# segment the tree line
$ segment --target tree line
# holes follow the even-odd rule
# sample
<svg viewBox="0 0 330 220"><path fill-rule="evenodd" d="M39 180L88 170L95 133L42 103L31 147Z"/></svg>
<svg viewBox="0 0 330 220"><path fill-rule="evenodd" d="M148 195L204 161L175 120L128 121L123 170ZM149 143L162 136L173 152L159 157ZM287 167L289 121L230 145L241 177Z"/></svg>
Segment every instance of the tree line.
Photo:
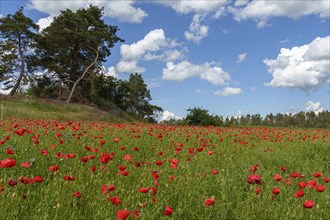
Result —
<svg viewBox="0 0 330 220"><path fill-rule="evenodd" d="M317 115L314 111L306 112L301 111L295 114L290 113L286 114L279 113L275 114L270 113L263 117L259 114L250 114L238 116L234 117L234 116L224 118L224 117L216 115L209 114L209 110L203 108L197 107L187 109L188 114L182 119L171 119L166 121L162 121L163 124L176 125L211 126L266 126L285 127L289 127L330 128L330 112L326 110L318 113Z"/></svg>
<svg viewBox="0 0 330 220"><path fill-rule="evenodd" d="M106 24L102 18L104 9L91 5L87 8L82 8L74 12L69 9L62 11L52 22L49 26L39 32L39 26L23 14L23 8L18 9L15 14L9 14L0 19L0 81L4 86L4 90L10 90L9 96L24 92L26 94L39 97L57 99L68 103L72 102L91 103L104 107L110 104L114 104L128 112L150 121L155 121L156 113L163 111L160 107L150 104L151 95L141 75L133 72L127 80L121 80L105 74L105 69L102 65L111 54L111 49L115 44L124 40L117 36L118 27Z"/></svg>

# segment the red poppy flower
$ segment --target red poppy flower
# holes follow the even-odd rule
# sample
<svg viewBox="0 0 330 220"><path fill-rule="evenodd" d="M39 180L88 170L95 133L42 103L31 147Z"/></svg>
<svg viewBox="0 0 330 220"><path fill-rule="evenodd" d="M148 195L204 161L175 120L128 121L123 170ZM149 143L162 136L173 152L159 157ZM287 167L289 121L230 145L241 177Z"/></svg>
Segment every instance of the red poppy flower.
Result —
<svg viewBox="0 0 330 220"><path fill-rule="evenodd" d="M126 170L126 167L121 165L119 165L118 168L121 172L122 171Z"/></svg>
<svg viewBox="0 0 330 220"><path fill-rule="evenodd" d="M130 154L126 154L123 159L126 160L130 160L128 161L132 160L132 158Z"/></svg>
<svg viewBox="0 0 330 220"><path fill-rule="evenodd" d="M6 154L13 155L14 153L14 151L12 149L8 148L6 148Z"/></svg>
<svg viewBox="0 0 330 220"><path fill-rule="evenodd" d="M81 162L86 163L88 162L88 157L87 156L83 156L80 160Z"/></svg>
<svg viewBox="0 0 330 220"><path fill-rule="evenodd" d="M307 185L309 187L313 189L315 188L317 181L315 180L308 180Z"/></svg>
<svg viewBox="0 0 330 220"><path fill-rule="evenodd" d="M261 193L262 189L261 191L261 188L257 187L255 190L255 191L257 195Z"/></svg>
<svg viewBox="0 0 330 220"><path fill-rule="evenodd" d="M248 176L247 182L250 184L258 183L256 184L260 185L263 183L261 183L261 179L259 175L251 174Z"/></svg>
<svg viewBox="0 0 330 220"><path fill-rule="evenodd" d="M280 193L280 189L275 187L274 189L273 187L272 193L275 194L275 195Z"/></svg>
<svg viewBox="0 0 330 220"><path fill-rule="evenodd" d="M274 176L274 180L277 181L281 181L282 180L282 176L278 174L275 174Z"/></svg>
<svg viewBox="0 0 330 220"><path fill-rule="evenodd" d="M324 177L323 181L324 179L324 182L328 183L329 182L329 178L328 177Z"/></svg>
<svg viewBox="0 0 330 220"><path fill-rule="evenodd" d="M67 175L63 177L64 180L69 181L75 181L76 178L74 176L70 175Z"/></svg>
<svg viewBox="0 0 330 220"><path fill-rule="evenodd" d="M118 196L114 196L110 198L108 198L110 202L111 201L112 204L117 205L122 204L122 203Z"/></svg>
<svg viewBox="0 0 330 220"><path fill-rule="evenodd" d="M101 140L100 143L101 147L102 146L106 143L106 140Z"/></svg>
<svg viewBox="0 0 330 220"><path fill-rule="evenodd" d="M119 142L120 139L119 138L115 138L112 140L116 143Z"/></svg>
<svg viewBox="0 0 330 220"><path fill-rule="evenodd" d="M304 188L308 185L307 184L306 182L300 182L299 181L298 186L303 189Z"/></svg>
<svg viewBox="0 0 330 220"><path fill-rule="evenodd" d="M205 200L204 203L205 206L210 206L214 204L215 203L215 199L213 198L209 198Z"/></svg>
<svg viewBox="0 0 330 220"><path fill-rule="evenodd" d="M44 149L42 151L41 149L41 153L44 155L47 155L48 153L48 151Z"/></svg>
<svg viewBox="0 0 330 220"><path fill-rule="evenodd" d="M281 166L280 167L283 172L286 172L287 169L285 168L287 167Z"/></svg>
<svg viewBox="0 0 330 220"><path fill-rule="evenodd" d="M168 216L172 214L173 213L173 209L169 206L167 205L164 212L164 216Z"/></svg>
<svg viewBox="0 0 330 220"><path fill-rule="evenodd" d="M212 169L211 172L213 174L219 174L219 171L214 169Z"/></svg>
<svg viewBox="0 0 330 220"><path fill-rule="evenodd" d="M28 168L32 165L28 162L23 162L21 165L21 167L25 167Z"/></svg>
<svg viewBox="0 0 330 220"><path fill-rule="evenodd" d="M130 212L124 209L120 210L119 210L116 212L117 220L125 220L130 214Z"/></svg>
<svg viewBox="0 0 330 220"><path fill-rule="evenodd" d="M163 164L163 161L156 161L155 164L159 166Z"/></svg>
<svg viewBox="0 0 330 220"><path fill-rule="evenodd" d="M149 188L147 188L141 187L143 188L139 188L139 192L144 193L148 193L149 192Z"/></svg>
<svg viewBox="0 0 330 220"><path fill-rule="evenodd" d="M98 168L96 166L92 166L90 169L90 170L93 174L96 170Z"/></svg>
<svg viewBox="0 0 330 220"><path fill-rule="evenodd" d="M13 179L11 179L8 181L8 185L11 186L17 185L17 181Z"/></svg>
<svg viewBox="0 0 330 220"><path fill-rule="evenodd" d="M314 206L314 202L312 200L308 200L304 202L303 205L304 208L312 208Z"/></svg>
<svg viewBox="0 0 330 220"><path fill-rule="evenodd" d="M106 194L110 192L111 191L113 191L117 188L113 185L105 185L105 184L101 186L101 190L103 194Z"/></svg>
<svg viewBox="0 0 330 220"><path fill-rule="evenodd" d="M251 167L250 170L252 172L256 172L259 166L258 162L257 164Z"/></svg>
<svg viewBox="0 0 330 220"><path fill-rule="evenodd" d="M12 158L7 158L9 159L1 160L0 163L0 168L10 168L15 166L16 164L16 160L15 160Z"/></svg>
<svg viewBox="0 0 330 220"><path fill-rule="evenodd" d="M324 185L323 185L319 184L321 185L316 185L316 190L319 192L323 192L325 189Z"/></svg>
<svg viewBox="0 0 330 220"><path fill-rule="evenodd" d="M44 181L44 178L41 176L34 176L33 179L34 182L36 182L40 183Z"/></svg>
<svg viewBox="0 0 330 220"><path fill-rule="evenodd" d="M291 178L295 178L299 177L299 173L296 172L292 172L290 175Z"/></svg>
<svg viewBox="0 0 330 220"><path fill-rule="evenodd" d="M292 181L291 178L287 178L286 180L286 184L290 186L292 185Z"/></svg>
<svg viewBox="0 0 330 220"><path fill-rule="evenodd" d="M81 198L81 193L79 191L75 191L72 195L72 196L77 198Z"/></svg>
<svg viewBox="0 0 330 220"><path fill-rule="evenodd" d="M172 176L168 178L168 181L171 182L177 178L176 176Z"/></svg>
<svg viewBox="0 0 330 220"><path fill-rule="evenodd" d="M141 214L140 210L137 209L132 212L131 213L132 216L137 219L140 218Z"/></svg>
<svg viewBox="0 0 330 220"><path fill-rule="evenodd" d="M50 171L54 172L55 170L55 172L60 170L60 167L55 165L51 166L47 169Z"/></svg>
<svg viewBox="0 0 330 220"><path fill-rule="evenodd" d="M304 191L303 190L300 190L296 191L297 192L293 195L297 198L304 196Z"/></svg>
<svg viewBox="0 0 330 220"><path fill-rule="evenodd" d="M314 177L318 178L323 176L324 175L320 172L314 172L313 175Z"/></svg>

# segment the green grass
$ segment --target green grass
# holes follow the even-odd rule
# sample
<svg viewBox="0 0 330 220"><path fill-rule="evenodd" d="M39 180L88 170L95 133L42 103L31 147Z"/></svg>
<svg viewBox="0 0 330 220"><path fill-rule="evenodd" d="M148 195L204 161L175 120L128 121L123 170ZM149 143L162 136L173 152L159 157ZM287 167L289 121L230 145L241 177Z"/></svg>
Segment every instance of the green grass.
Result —
<svg viewBox="0 0 330 220"><path fill-rule="evenodd" d="M138 121L136 119L120 109L114 106L106 111L101 110L95 106L91 106L80 104L71 103L69 104L55 100L41 99L29 97L9 97L4 95L0 95L0 118L16 117L20 118L29 119L55 119L61 121L71 120L80 121L82 120L87 121L93 121L116 122L120 123L127 122Z"/></svg>
<svg viewBox="0 0 330 220"><path fill-rule="evenodd" d="M5 118L0 121L0 140L5 140L6 135L11 138L0 146L0 159L13 158L18 162L13 168L0 169L0 184L5 188L0 194L1 219L116 219L116 210L125 209L131 212L137 209L141 211L141 219L296 219L329 219L330 187L322 178L330 176L329 130L272 128L215 128L167 126L139 124L119 124L83 121L63 124L66 129L58 130L60 122L51 120L27 120L14 118ZM299 190L298 182L317 179L317 183L325 186L325 192L319 192L309 187L304 188L305 197L295 198L294 193ZM6 181L12 178L17 180L21 176L31 177L41 175L45 182L25 185L21 183L11 188ZM159 173L159 182L156 195L139 193L138 189L142 187L153 187L155 183L151 174L153 170ZM250 167L259 164L257 174L262 178L262 185L247 184L247 176L251 174ZM113 184L117 189L104 195L99 188L104 184ZM287 185L285 181L293 171L306 176L302 178L292 178L292 186ZM112 160L106 164L99 162L102 152L109 154L113 152ZM113 205L106 197L118 196L123 203L119 205ZM76 158L68 159L53 156L58 152L65 154L74 153ZM118 165L126 166L129 176L118 175ZM312 200L316 203L312 209L305 209L302 204L307 200ZM31 160L33 157L36 162L29 168L20 167L21 163ZM169 216L162 215L167 204L175 211ZM62 180L64 175L73 174L77 179L71 182ZM214 205L205 207L204 200L213 197L216 201ZM59 172L49 172L48 167L55 164L61 167ZM95 159L89 159L87 163L81 163L80 158L95 154ZM172 168L169 161L174 158L179 160L177 169ZM6 155L5 147L14 149L15 155ZM274 187L281 188L281 193L275 196L271 192ZM31 133L25 132L23 137L14 132L24 128ZM280 174L284 179L277 183L273 178L275 174ZM79 200L71 195L78 190L82 195ZM324 175L320 178L313 177L313 172L320 172ZM132 161L123 160L125 154L131 154ZM100 149L96 152L86 150L85 146ZM256 196L255 187L261 187L262 193ZM194 148L194 155L188 155L188 148ZM97 169L93 174L89 169L95 165ZM219 174L211 174L211 169L219 170ZM47 149L48 155L41 154L41 149ZM162 166L156 166L155 161L163 161ZM285 173L280 169L282 165L288 169ZM177 176L172 182L167 179L172 176ZM142 163L140 168L136 167L136 162ZM76 125L80 125L78 130L72 130ZM100 145L101 140L107 141L104 145ZM27 194L27 198L22 198L22 194ZM156 137L161 132L162 138ZM55 149L51 148L52 144L56 145ZM127 219L135 219L132 215ZM213 155L207 155L210 150ZM152 202L153 196L157 202ZM55 134L62 134L59 138ZM201 153L196 150L202 148ZM107 168L102 171L101 166ZM119 138L118 142L113 140ZM133 149L137 147L139 151ZM60 144L61 139L64 143Z"/></svg>

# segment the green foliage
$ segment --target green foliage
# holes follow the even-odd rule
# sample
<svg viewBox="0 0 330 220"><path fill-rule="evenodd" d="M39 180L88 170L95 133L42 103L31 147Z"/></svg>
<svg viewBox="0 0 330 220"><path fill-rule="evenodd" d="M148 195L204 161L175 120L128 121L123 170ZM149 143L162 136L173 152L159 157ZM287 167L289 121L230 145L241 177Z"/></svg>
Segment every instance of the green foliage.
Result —
<svg viewBox="0 0 330 220"><path fill-rule="evenodd" d="M108 25L102 20L103 10L95 6L91 5L86 9L82 8L74 12L68 9L62 12L59 16L55 17L51 25L44 29L39 36L37 40L38 43L34 60L34 67L50 73L55 73L60 86L62 90L67 90L60 95L67 95L72 88L74 84L83 74L89 65L97 58L96 63L89 69L87 77L100 71L102 64L111 53L110 49L118 42L124 41L115 34L119 29L115 26ZM79 85L81 91L86 91L83 85ZM76 94L75 101L79 100L79 94Z"/></svg>
<svg viewBox="0 0 330 220"><path fill-rule="evenodd" d="M187 111L189 112L186 117L185 119L188 125L198 125L207 126L211 125L216 126L220 126L222 123L222 119L218 116L211 115L208 113L209 111L205 109L197 107L193 107L195 108L189 108Z"/></svg>
<svg viewBox="0 0 330 220"><path fill-rule="evenodd" d="M29 55L28 51L34 46L34 40L36 36L36 31L38 27L31 19L25 16L23 12L23 8L20 8L14 15L10 14L0 19L0 82L3 82L6 90L11 88L10 95L14 95L21 85L22 82L26 82L26 65L29 65Z"/></svg>

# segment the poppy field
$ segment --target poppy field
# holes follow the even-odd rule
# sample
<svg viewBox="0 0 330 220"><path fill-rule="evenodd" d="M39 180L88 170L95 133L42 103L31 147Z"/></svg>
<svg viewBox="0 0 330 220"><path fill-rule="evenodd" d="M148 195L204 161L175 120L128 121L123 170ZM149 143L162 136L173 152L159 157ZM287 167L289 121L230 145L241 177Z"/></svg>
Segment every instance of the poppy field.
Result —
<svg viewBox="0 0 330 220"><path fill-rule="evenodd" d="M0 219L200 219L330 219L330 195L329 191L330 161L329 147L330 143L329 130L261 127L212 127L168 126L153 124L118 124L102 122L76 121L59 122L55 120L35 119L29 120L9 117L0 120Z"/></svg>

